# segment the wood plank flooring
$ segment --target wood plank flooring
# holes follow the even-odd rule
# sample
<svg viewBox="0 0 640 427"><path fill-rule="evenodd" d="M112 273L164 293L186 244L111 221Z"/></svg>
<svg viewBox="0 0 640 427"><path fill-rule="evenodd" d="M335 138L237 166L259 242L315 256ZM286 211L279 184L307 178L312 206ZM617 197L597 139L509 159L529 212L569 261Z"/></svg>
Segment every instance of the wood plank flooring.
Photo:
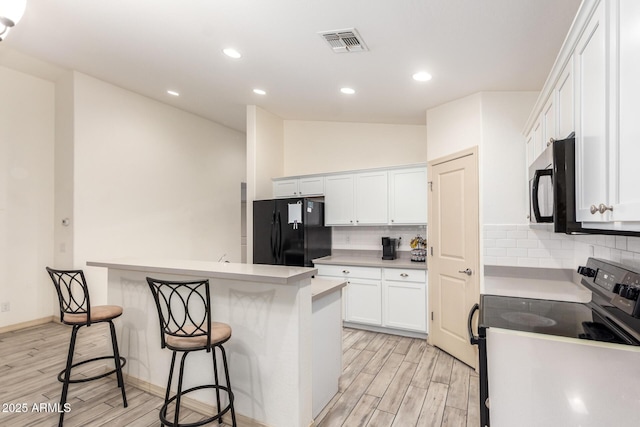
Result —
<svg viewBox="0 0 640 427"><path fill-rule="evenodd" d="M479 425L478 404L478 377L472 369L422 340L345 328L343 336L343 374L340 380L340 390L315 421L317 427L355 427L360 426L383 427L413 426L420 427L463 427ZM50 323L0 335L0 426L57 426L58 415L53 406L59 401L61 385L56 378L65 363L71 328L57 323ZM114 376L82 384L71 384L69 392L70 412L65 415L65 426L141 426L159 426L158 411L164 400L131 386L127 387L128 408L123 408L121 395ZM109 333L107 325L94 325L79 332L76 350L77 361L109 353ZM185 408L181 412L181 422L192 422L203 419L202 415ZM88 365L75 371L79 376L89 376L97 369Z"/></svg>

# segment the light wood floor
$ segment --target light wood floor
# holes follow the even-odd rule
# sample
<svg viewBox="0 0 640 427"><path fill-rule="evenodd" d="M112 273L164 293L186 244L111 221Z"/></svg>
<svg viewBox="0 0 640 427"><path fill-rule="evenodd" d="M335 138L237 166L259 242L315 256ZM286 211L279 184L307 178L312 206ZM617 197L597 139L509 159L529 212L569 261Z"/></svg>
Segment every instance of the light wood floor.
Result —
<svg viewBox="0 0 640 427"><path fill-rule="evenodd" d="M343 374L340 381L340 391L315 421L318 427L340 426L344 427L429 426L478 426L478 377L472 369L421 340L345 328L343 338ZM0 426L57 426L58 413L45 409L47 404L53 405L59 402L61 386L56 377L65 364L71 328L60 324L51 323L0 335ZM69 394L70 412L65 415L65 426L159 426L158 411L164 400L133 387L127 386L128 408L123 408L121 394L113 376L82 384L71 384ZM94 325L79 332L76 350L77 361L108 353L109 334L107 325ZM184 408L181 412L181 422L192 422L203 419L202 415ZM92 376L91 365L74 371L79 375ZM15 412L23 408L27 412Z"/></svg>

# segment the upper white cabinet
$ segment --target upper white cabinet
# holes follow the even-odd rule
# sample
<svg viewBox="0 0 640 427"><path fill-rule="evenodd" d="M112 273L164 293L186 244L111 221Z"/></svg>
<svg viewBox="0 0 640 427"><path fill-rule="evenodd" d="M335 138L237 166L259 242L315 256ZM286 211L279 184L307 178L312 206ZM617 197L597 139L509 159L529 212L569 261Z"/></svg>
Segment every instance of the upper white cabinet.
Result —
<svg viewBox="0 0 640 427"><path fill-rule="evenodd" d="M563 139L570 135L570 133L575 131L574 118L574 96L573 65L573 56L563 70L554 91L554 95L556 100L557 124L557 133L555 139Z"/></svg>
<svg viewBox="0 0 640 427"><path fill-rule="evenodd" d="M541 151L551 144L552 140L558 139L557 123L556 119L557 115L555 97L555 93L552 93L544 107L541 116L542 136L541 141L542 142Z"/></svg>
<svg viewBox="0 0 640 427"><path fill-rule="evenodd" d="M612 11L613 21L618 24L612 36L614 41L613 46L617 40L619 56L612 61L612 91L615 90L616 82L619 89L614 92L618 98L612 100L612 114L616 118L611 124L610 170L614 173L610 173L610 202L613 209L611 216L613 221L640 221L640 187L637 176L638 162L640 158L640 121L638 115L640 108L640 37L640 3L636 0L622 0L613 3ZM619 110L615 111L616 106Z"/></svg>
<svg viewBox="0 0 640 427"><path fill-rule="evenodd" d="M541 129L548 137L551 123L555 120L556 139L565 138L573 129L576 134L576 218L586 228L606 229L622 231L640 231L640 187L636 183L636 159L640 158L640 121L636 112L640 109L640 39L638 31L640 19L640 3L636 0L591 0L583 2L556 62L526 127L527 160L529 164L535 157L537 131ZM555 109L555 119L551 118L551 111Z"/></svg>
<svg viewBox="0 0 640 427"><path fill-rule="evenodd" d="M340 175L330 175L326 177L325 204L325 225L383 225L388 223L387 172L383 171L370 172Z"/></svg>
<svg viewBox="0 0 640 427"><path fill-rule="evenodd" d="M310 196L322 196L324 193L324 176L312 176L307 177L284 179L273 179L273 194L275 198L303 197Z"/></svg>
<svg viewBox="0 0 640 427"><path fill-rule="evenodd" d="M353 174L346 174L344 175L331 175L326 177L325 182L325 225L355 225L355 204L354 200L355 192L355 178Z"/></svg>
<svg viewBox="0 0 640 427"><path fill-rule="evenodd" d="M355 174L356 181L355 194L355 220L357 225L386 225L388 222L388 176L387 171L374 171Z"/></svg>
<svg viewBox="0 0 640 427"><path fill-rule="evenodd" d="M399 225L410 224L425 224L427 220L427 180L426 167L420 167L416 168L412 168L393 170L389 171L389 220L391 224Z"/></svg>
<svg viewBox="0 0 640 427"><path fill-rule="evenodd" d="M608 117L607 102L608 94L607 65L607 26L604 0L597 7L579 39L574 52L576 100L576 215L577 221L608 221L610 210L603 213L593 209L601 204L608 206L608 167L607 163L608 143L607 125Z"/></svg>

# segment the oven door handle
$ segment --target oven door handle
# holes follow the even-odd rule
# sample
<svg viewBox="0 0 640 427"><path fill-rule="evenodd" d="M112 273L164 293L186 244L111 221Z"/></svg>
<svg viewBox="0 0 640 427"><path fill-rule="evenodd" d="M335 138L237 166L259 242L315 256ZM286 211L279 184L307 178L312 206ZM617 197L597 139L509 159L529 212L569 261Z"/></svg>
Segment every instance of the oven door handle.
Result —
<svg viewBox="0 0 640 427"><path fill-rule="evenodd" d="M542 176L549 176L553 178L553 169L539 169L534 172L532 187L531 201L532 203L533 212L536 222L541 223L549 222L553 222L553 215L549 216L541 216L540 212L539 201L538 192L539 194L539 181Z"/></svg>
<svg viewBox="0 0 640 427"><path fill-rule="evenodd" d="M470 343L472 345L478 345L479 343L479 337L474 336L472 329L472 323L473 317L475 312L479 310L479 304L477 303L476 302L470 311L468 317L468 331Z"/></svg>

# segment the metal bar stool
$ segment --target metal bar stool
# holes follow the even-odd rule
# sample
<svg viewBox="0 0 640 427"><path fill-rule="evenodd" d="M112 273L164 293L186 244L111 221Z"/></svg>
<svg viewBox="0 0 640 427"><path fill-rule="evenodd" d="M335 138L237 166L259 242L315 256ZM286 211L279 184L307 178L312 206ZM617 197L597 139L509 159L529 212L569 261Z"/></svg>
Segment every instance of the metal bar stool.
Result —
<svg viewBox="0 0 640 427"><path fill-rule="evenodd" d="M152 292L158 313L161 339L161 348L168 348L173 351L164 405L161 407L159 416L162 424L172 426L195 427L215 421L222 423L224 414L230 411L233 427L237 426L233 402L234 396L231 390L226 354L223 344L230 339L232 331L228 324L211 321L210 289L209 280L189 281L166 281L147 277L146 279ZM218 413L202 421L186 424L179 424L180 403L182 396L194 391L215 388ZM203 350L212 353L214 377L214 384L200 385L184 390L182 388L185 360L189 352ZM170 398L170 394L177 353L182 353L176 394ZM216 349L219 349L222 357L226 386L219 384ZM167 419L167 411L170 404L175 401L175 410L173 423ZM221 409L220 390L227 392L229 404Z"/></svg>
<svg viewBox="0 0 640 427"><path fill-rule="evenodd" d="M91 381L116 373L118 386L121 390L124 407L128 407L122 373L122 368L126 363L126 359L119 354L115 329L113 320L121 315L123 311L122 307L113 305L91 306L87 284L82 270L57 270L45 267L54 284L57 292L60 309L60 319L62 323L72 326L72 330L66 366L58 375L58 380L63 383L60 405L60 410L59 426L62 427L65 413L63 409L67 399L69 384ZM108 322L110 327L113 355L96 357L73 364L73 359L77 333L82 326L90 326L95 323L101 323ZM71 379L71 369L97 360L114 359L115 368L105 373L85 378Z"/></svg>

